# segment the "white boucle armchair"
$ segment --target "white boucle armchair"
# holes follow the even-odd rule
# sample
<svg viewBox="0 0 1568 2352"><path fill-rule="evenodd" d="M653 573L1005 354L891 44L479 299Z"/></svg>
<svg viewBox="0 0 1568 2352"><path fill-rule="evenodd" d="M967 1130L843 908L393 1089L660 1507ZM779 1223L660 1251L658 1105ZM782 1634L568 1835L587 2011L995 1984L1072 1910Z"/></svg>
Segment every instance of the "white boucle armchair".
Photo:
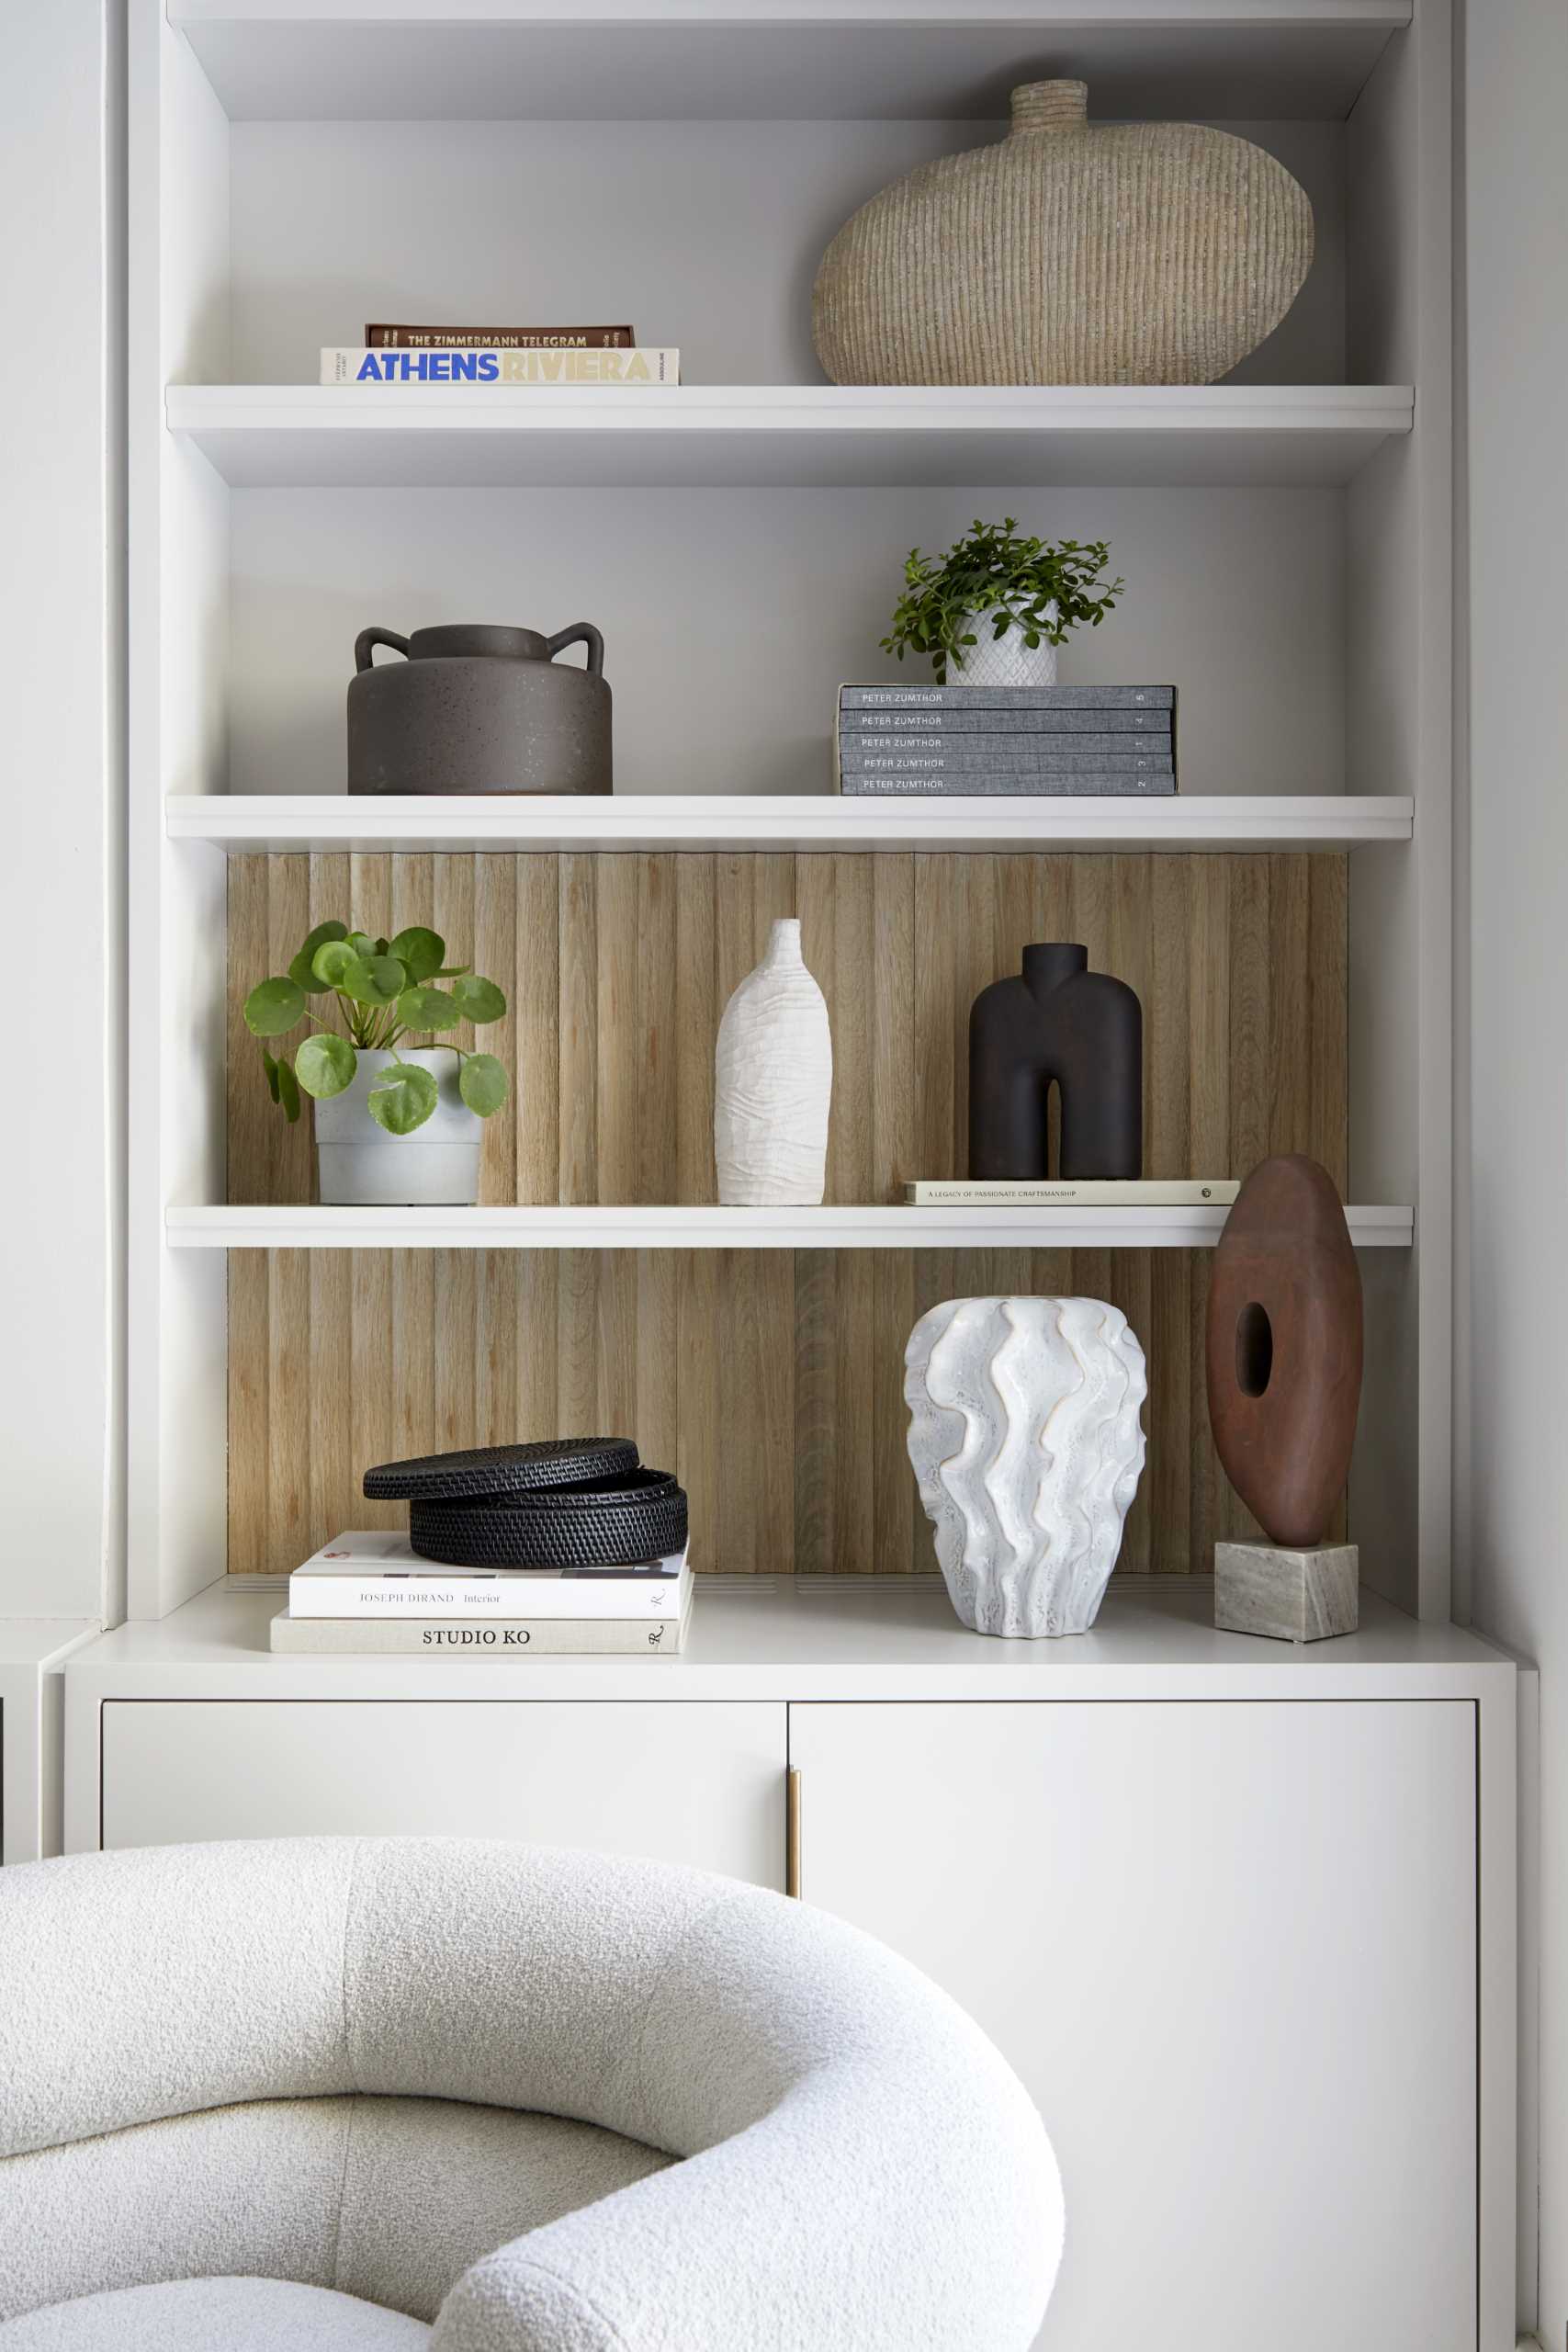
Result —
<svg viewBox="0 0 1568 2352"><path fill-rule="evenodd" d="M1060 2257L1062 2213L1057 2171L1039 2117L997 2051L951 2000L891 1952L821 1912L734 1882L667 1866L488 1842L403 1838L284 1840L123 1851L0 1871L0 2352L1028 2352Z"/></svg>

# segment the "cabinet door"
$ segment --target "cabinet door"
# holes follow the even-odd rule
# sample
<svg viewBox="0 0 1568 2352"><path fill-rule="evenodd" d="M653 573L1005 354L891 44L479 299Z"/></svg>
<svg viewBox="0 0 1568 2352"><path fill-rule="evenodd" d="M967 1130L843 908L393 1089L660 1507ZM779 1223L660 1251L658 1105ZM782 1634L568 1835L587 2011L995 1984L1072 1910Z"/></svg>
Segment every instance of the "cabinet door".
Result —
<svg viewBox="0 0 1568 2352"><path fill-rule="evenodd" d="M791 1761L800 1771L801 1894L884 1939L943 1984L989 2032L1030 2087L1055 2145L1066 2188L1066 2252L1040 2352L1473 2352L1476 2337L1475 1714L1468 1702L1439 1702L819 1704L791 1709Z"/></svg>
<svg viewBox="0 0 1568 2352"><path fill-rule="evenodd" d="M465 1834L578 1846L701 1865L775 1888L783 1883L785 1729L783 1705L666 1702L107 1701L103 1707L102 1842L105 1847L303 1834Z"/></svg>

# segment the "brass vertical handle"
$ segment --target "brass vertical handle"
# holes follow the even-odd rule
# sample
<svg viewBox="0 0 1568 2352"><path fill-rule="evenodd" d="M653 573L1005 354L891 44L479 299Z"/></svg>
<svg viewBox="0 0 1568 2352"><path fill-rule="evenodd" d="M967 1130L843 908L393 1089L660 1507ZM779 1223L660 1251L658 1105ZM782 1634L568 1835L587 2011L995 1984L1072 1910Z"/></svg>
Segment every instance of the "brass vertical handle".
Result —
<svg viewBox="0 0 1568 2352"><path fill-rule="evenodd" d="M797 1769L788 1769L786 1777L785 1893L790 1898L801 1899L801 1771Z"/></svg>

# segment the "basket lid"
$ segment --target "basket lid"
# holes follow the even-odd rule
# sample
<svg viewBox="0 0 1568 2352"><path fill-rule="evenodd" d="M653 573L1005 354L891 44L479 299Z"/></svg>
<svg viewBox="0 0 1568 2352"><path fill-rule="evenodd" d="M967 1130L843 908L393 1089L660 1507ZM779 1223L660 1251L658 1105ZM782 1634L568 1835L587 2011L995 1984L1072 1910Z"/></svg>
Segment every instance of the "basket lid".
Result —
<svg viewBox="0 0 1568 2352"><path fill-rule="evenodd" d="M594 1437L550 1440L448 1452L376 1465L365 1472L362 1492L370 1499L481 1498L619 1477L638 1466L637 1445L626 1439Z"/></svg>

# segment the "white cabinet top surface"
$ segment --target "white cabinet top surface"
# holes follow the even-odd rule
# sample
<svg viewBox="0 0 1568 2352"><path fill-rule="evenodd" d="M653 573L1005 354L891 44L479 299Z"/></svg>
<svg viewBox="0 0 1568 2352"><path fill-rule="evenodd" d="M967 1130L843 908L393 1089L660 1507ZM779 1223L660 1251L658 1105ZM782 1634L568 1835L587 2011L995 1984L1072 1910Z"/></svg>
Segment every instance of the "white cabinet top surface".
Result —
<svg viewBox="0 0 1568 2352"><path fill-rule="evenodd" d="M284 1590L211 1587L164 1619L129 1623L88 1645L67 1667L69 1683L99 1695L454 1699L1014 1699L1474 1696L1515 1668L1501 1652L1453 1624L1417 1623L1364 1589L1358 1634L1301 1648L1214 1630L1211 1580L1134 1577L1112 1589L1090 1634L1055 1641L1010 1642L970 1634L956 1622L939 1578L716 1578L698 1580L686 1652L678 1657L275 1657L266 1647L268 1620L285 1604Z"/></svg>

